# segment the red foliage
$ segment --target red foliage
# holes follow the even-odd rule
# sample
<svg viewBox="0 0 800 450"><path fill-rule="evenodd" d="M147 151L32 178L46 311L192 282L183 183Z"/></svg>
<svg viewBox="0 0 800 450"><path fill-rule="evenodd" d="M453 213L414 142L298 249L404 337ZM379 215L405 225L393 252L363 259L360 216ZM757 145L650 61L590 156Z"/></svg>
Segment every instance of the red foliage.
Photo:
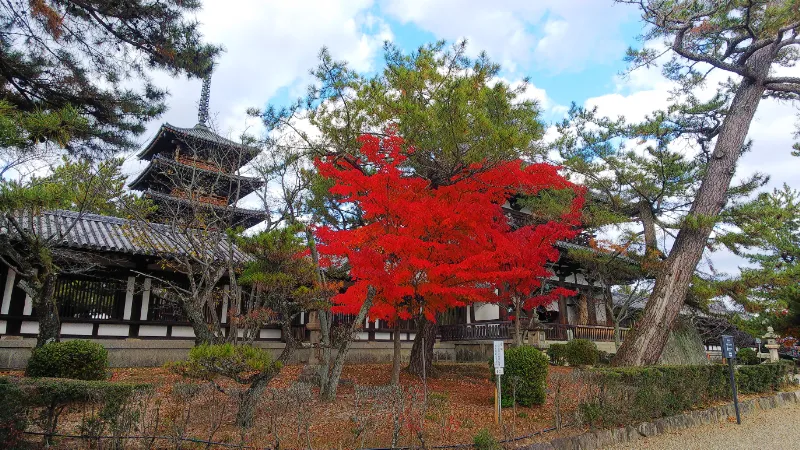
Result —
<svg viewBox="0 0 800 450"><path fill-rule="evenodd" d="M531 292L538 288L541 280L553 274L545 265L558 259L558 252L553 246L557 240L575 237L583 200L583 190L559 176L558 167L546 164L526 164L518 160L486 168L476 164L468 169L471 175L455 177L452 184L434 187L426 180L413 174L404 164L411 149L404 148L401 137L390 135L381 139L373 136L361 136L363 157L359 159L322 159L315 162L320 174L335 181L332 192L362 210L366 225L352 230L335 230L321 226L316 231L321 255L330 263L348 262L354 285L334 298L337 312L356 313L366 297L367 287L371 285L377 290L370 317L390 320L411 318L422 310L431 321L437 312L475 302L496 302L506 300L509 285L519 292ZM568 211L560 221L512 229L501 207L514 194L533 195L543 189L569 189L576 193ZM548 303L564 292L532 298L530 306Z"/></svg>

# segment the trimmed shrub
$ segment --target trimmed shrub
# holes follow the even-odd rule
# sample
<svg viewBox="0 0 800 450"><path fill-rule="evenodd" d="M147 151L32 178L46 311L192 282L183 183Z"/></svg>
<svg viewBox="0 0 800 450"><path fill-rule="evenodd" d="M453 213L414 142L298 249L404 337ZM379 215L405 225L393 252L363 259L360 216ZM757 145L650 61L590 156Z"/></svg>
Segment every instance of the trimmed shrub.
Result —
<svg viewBox="0 0 800 450"><path fill-rule="evenodd" d="M542 352L530 346L521 346L505 350L505 363L504 374L501 378L502 400L503 407L512 407L515 398L517 404L524 406L539 405L544 403L546 398L546 385L548 366L548 359ZM494 381L494 373L491 380Z"/></svg>
<svg viewBox="0 0 800 450"><path fill-rule="evenodd" d="M721 364L695 366L662 366L594 369L584 374L590 393L579 405L579 411L584 421L592 426L606 427L632 424L672 415L721 400L728 400L730 396L728 368ZM739 367L737 375L737 387L741 393L762 393L776 390L786 383L793 365L784 363Z"/></svg>
<svg viewBox="0 0 800 450"><path fill-rule="evenodd" d="M17 385L12 383L6 378L0 378L0 447L5 448L15 448L28 424L25 406L26 395Z"/></svg>
<svg viewBox="0 0 800 450"><path fill-rule="evenodd" d="M39 348L34 349L28 363L25 374L30 377L40 377L63 378L82 380L103 380L107 378L108 358L107 350L98 343L82 340L70 340L72 341L48 343Z"/></svg>
<svg viewBox="0 0 800 450"><path fill-rule="evenodd" d="M169 368L182 375L191 378L210 380L218 376L226 377L237 381L241 379L244 374L255 372L262 372L280 369L280 362L274 361L269 351L248 345L235 345L228 343L215 345L205 344L195 346L190 350L188 360L172 363Z"/></svg>
<svg viewBox="0 0 800 450"><path fill-rule="evenodd" d="M474 436L473 441L474 448L478 450L500 450L502 447L498 441L487 429L483 428Z"/></svg>
<svg viewBox="0 0 800 450"><path fill-rule="evenodd" d="M596 345L591 341L584 339L573 339L565 345L567 363L571 366L592 366L597 364L598 358L598 351Z"/></svg>
<svg viewBox="0 0 800 450"><path fill-rule="evenodd" d="M744 366L739 367L736 372L737 386L740 393L760 393L776 391L782 386L788 383L790 374L793 373L794 365L790 362L778 362L774 363L767 363L758 365Z"/></svg>
<svg viewBox="0 0 800 450"><path fill-rule="evenodd" d="M736 357L738 363L744 365L759 365L760 361L755 350L754 349L745 347L738 350Z"/></svg>
<svg viewBox="0 0 800 450"><path fill-rule="evenodd" d="M123 433L131 426L136 412L130 405L133 395L149 391L152 387L147 384L139 384L47 378L22 378L8 377L0 379L0 404L4 408L13 408L13 414L21 418L28 417L47 434L56 433L60 416L62 412L80 405L90 405L91 414L85 416L80 428L82 434L88 430L82 425L92 422L92 435L99 435L106 430L119 434ZM0 428L0 436L12 435L16 430L4 422L4 428ZM25 428L17 428L19 433ZM45 442L51 441L48 435Z"/></svg>
<svg viewBox="0 0 800 450"><path fill-rule="evenodd" d="M615 355L615 353L611 353L603 351L598 351L598 364L607 366L611 365L613 359Z"/></svg>
<svg viewBox="0 0 800 450"><path fill-rule="evenodd" d="M550 344L546 351L550 359L550 362L554 365L561 366L566 365L566 344Z"/></svg>

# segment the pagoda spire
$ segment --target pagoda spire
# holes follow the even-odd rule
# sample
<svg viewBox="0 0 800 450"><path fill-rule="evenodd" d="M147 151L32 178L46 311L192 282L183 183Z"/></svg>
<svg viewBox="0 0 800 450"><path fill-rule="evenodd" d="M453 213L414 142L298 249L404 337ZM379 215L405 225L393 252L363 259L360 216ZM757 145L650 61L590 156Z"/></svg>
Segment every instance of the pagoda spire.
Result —
<svg viewBox="0 0 800 450"><path fill-rule="evenodd" d="M211 67L203 80L203 82L199 104L198 117L198 125L207 126L209 115L210 88L210 84L213 66Z"/></svg>

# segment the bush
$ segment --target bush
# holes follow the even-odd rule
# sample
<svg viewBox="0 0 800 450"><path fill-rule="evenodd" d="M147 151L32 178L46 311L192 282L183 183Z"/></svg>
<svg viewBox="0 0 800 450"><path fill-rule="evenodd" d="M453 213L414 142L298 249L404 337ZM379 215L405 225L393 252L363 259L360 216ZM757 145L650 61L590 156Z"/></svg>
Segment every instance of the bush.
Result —
<svg viewBox="0 0 800 450"><path fill-rule="evenodd" d="M184 376L192 378L210 380L220 375L238 381L246 373L270 371L280 369L280 363L273 360L272 356L269 351L247 345L234 345L229 343L213 345L204 344L193 347L190 351L188 360L171 364L172 370Z"/></svg>
<svg viewBox="0 0 800 450"><path fill-rule="evenodd" d="M615 355L616 354L603 351L598 351L598 364L608 366L612 364L611 363Z"/></svg>
<svg viewBox="0 0 800 450"><path fill-rule="evenodd" d="M779 362L748 366L742 366L738 368L736 373L737 385L740 393L760 393L776 391L782 386L786 384L789 380L788 376L793 372L794 364L787 362Z"/></svg>
<svg viewBox="0 0 800 450"><path fill-rule="evenodd" d="M514 398L518 404L524 406L543 404L546 398L546 384L548 365L548 359L542 352L530 346L522 346L509 349L505 351L505 363L504 374L501 378L502 404L505 407L513 406ZM494 381L494 374L491 379Z"/></svg>
<svg viewBox="0 0 800 450"><path fill-rule="evenodd" d="M61 413L78 405L92 405L90 417L84 413L84 423L93 423L94 435L98 435L105 430L123 434L131 424L134 412L130 405L131 398L136 394L149 391L152 386L145 384L117 383L113 382L38 378L10 378L0 378L0 407L19 418L32 417L34 424L50 435L56 432ZM4 420L0 433L4 437L24 431L25 423L9 424ZM81 432L86 432L85 427L81 426Z"/></svg>
<svg viewBox="0 0 800 450"><path fill-rule="evenodd" d="M108 354L105 348L100 344L84 340L72 340L72 341L48 343L39 348L34 349L28 363L25 374L30 377L40 377L65 378L83 380L102 380L106 379L108 364Z"/></svg>
<svg viewBox="0 0 800 450"><path fill-rule="evenodd" d="M25 409L25 394L17 385L10 382L5 378L0 378L0 447L5 448L15 448L22 434L27 427L27 415Z"/></svg>
<svg viewBox="0 0 800 450"><path fill-rule="evenodd" d="M478 450L499 450L502 448L497 440L488 430L484 428L479 431L474 437L473 440L474 448Z"/></svg>
<svg viewBox="0 0 800 450"><path fill-rule="evenodd" d="M597 364L598 358L598 351L596 345L591 341L584 339L573 339L565 345L567 363L571 366L592 366Z"/></svg>
<svg viewBox="0 0 800 450"><path fill-rule="evenodd" d="M551 344L547 349L547 353L550 359L550 361L553 365L562 366L566 364L566 344Z"/></svg>
<svg viewBox="0 0 800 450"><path fill-rule="evenodd" d="M760 361L755 350L751 348L740 348L736 355L736 358L739 364L746 365L759 365Z"/></svg>
<svg viewBox="0 0 800 450"><path fill-rule="evenodd" d="M595 369L584 374L591 393L578 407L582 417L588 424L605 427L631 424L651 420L655 418L673 415L720 400L730 400L730 392L728 368L723 364L695 366L663 366ZM779 388L788 381L787 376L793 366L784 363L739 367L737 375L737 385L740 393L759 393L770 392Z"/></svg>

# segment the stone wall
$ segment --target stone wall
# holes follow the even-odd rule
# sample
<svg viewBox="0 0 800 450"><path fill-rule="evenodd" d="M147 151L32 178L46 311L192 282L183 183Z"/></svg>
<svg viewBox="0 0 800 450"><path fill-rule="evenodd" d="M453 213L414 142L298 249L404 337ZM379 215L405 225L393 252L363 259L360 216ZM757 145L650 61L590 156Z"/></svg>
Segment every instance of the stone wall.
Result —
<svg viewBox="0 0 800 450"><path fill-rule="evenodd" d="M168 362L185 359L194 344L194 340L170 339L92 339L101 344L109 351L109 363L111 367L158 367ZM0 369L13 370L24 369L35 343L35 338L0 338ZM367 342L353 341L346 361L353 363L368 363L391 362L393 354L393 343L373 341ZM439 343L434 347L434 360L439 361L462 361L485 360L474 355L484 355L486 350L476 353L470 344ZM284 343L267 341L257 341L255 345L269 350L277 357L284 348ZM292 363L303 363L308 361L311 349L300 349L295 352ZM401 352L403 360L407 362L413 342L403 342ZM457 359L458 354L467 359ZM489 343L489 352L491 352L491 343ZM462 349L457 352L457 347Z"/></svg>
<svg viewBox="0 0 800 450"><path fill-rule="evenodd" d="M706 424L724 422L730 417L735 417L734 405L730 403L725 405L697 411L693 411L631 426L593 431L574 436L560 438L547 442L532 444L521 448L528 450L570 450L577 449L586 450L600 448L615 445L633 443L640 438L653 436ZM771 396L741 401L739 406L742 415L746 415L758 409L771 409L789 404L800 403L800 391L778 393Z"/></svg>

